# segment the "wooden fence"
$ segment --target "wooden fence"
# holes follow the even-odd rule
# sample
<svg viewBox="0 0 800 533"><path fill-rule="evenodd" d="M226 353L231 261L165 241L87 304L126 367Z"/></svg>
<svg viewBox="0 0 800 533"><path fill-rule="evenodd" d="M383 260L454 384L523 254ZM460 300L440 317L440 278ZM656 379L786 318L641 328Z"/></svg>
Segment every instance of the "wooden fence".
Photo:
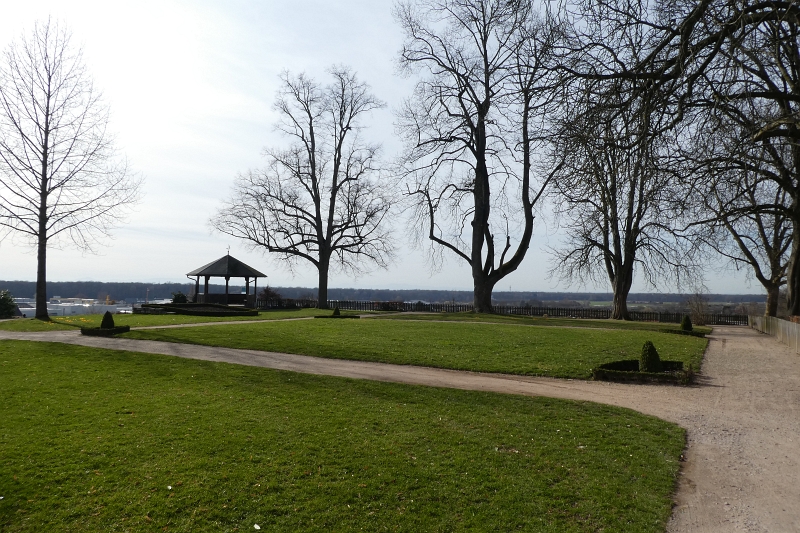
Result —
<svg viewBox="0 0 800 533"><path fill-rule="evenodd" d="M800 324L780 319L775 317L757 316L749 316L749 326L763 333L773 336L779 341L794 349L796 353L800 353Z"/></svg>
<svg viewBox="0 0 800 533"><path fill-rule="evenodd" d="M337 307L341 310L366 311L434 312L472 312L474 308L472 304L405 302L390 301L386 302L366 301L328 300L328 308ZM492 308L494 313L506 315L539 316L590 319L610 319L612 310L605 308L569 308L496 305ZM255 304L258 309L289 309L317 307L317 300L272 299L268 300L258 299ZM637 321L680 323L684 314L667 312L651 312L629 311L631 319ZM703 322L708 325L748 325L748 315L709 314L704 316Z"/></svg>

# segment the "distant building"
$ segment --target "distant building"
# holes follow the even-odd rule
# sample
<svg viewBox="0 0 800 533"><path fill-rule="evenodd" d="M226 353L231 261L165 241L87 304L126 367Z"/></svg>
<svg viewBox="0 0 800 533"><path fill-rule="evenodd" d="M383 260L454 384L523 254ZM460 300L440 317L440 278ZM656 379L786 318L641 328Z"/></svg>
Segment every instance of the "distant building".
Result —
<svg viewBox="0 0 800 533"><path fill-rule="evenodd" d="M54 296L48 303L47 307L49 316L70 316L92 314L102 314L108 311L114 314L131 312L131 306L125 303L113 304L107 304L101 301L91 299L75 298L62 298L58 296ZM32 317L35 313L35 300L31 298L13 298L20 311L21 316L26 317Z"/></svg>

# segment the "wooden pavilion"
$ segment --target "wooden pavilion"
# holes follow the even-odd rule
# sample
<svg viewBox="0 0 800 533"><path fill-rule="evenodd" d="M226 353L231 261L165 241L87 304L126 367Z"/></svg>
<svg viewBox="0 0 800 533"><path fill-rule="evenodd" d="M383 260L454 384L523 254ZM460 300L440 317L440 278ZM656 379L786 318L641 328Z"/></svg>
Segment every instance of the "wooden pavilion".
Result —
<svg viewBox="0 0 800 533"><path fill-rule="evenodd" d="M255 302L257 290L257 279L268 277L228 254L187 274L190 278L194 277L196 282L193 303L211 303L229 305L244 305L248 307L255 307ZM225 278L225 294L209 294L209 280L213 277L220 277ZM231 278L245 278L245 294L229 294L229 282ZM200 277L204 278L204 292L200 292ZM250 294L250 284L251 278L254 285L253 294Z"/></svg>

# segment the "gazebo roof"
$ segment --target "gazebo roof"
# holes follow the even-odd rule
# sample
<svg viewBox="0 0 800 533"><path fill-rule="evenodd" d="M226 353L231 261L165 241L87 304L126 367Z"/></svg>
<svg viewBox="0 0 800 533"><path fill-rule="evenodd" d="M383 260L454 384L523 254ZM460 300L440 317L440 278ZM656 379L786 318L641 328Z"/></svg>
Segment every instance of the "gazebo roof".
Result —
<svg viewBox="0 0 800 533"><path fill-rule="evenodd" d="M228 254L219 259L214 261L187 274L187 276L203 276L233 278L250 278L267 277L267 276L233 257Z"/></svg>

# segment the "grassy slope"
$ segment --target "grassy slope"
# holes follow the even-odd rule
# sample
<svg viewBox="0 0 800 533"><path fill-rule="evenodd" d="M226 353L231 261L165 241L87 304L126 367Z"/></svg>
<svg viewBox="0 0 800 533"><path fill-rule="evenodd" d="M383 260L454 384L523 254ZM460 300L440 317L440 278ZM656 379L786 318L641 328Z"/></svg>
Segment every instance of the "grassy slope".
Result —
<svg viewBox="0 0 800 533"><path fill-rule="evenodd" d="M257 523L263 531L512 531L663 531L671 509L670 501L685 435L676 425L629 411L596 404L398 385L288 373L256 368L54 344L0 341L0 531L252 531Z"/></svg>
<svg viewBox="0 0 800 533"><path fill-rule="evenodd" d="M622 359L637 358L645 341L652 340L664 360L681 360L698 368L707 342L700 338L648 331L534 327L520 327L513 325L363 319L359 320L318 320L162 330L136 331L124 335L125 337L293 353L335 358L374 361L466 370L577 378L589 378L592 368L602 363Z"/></svg>

